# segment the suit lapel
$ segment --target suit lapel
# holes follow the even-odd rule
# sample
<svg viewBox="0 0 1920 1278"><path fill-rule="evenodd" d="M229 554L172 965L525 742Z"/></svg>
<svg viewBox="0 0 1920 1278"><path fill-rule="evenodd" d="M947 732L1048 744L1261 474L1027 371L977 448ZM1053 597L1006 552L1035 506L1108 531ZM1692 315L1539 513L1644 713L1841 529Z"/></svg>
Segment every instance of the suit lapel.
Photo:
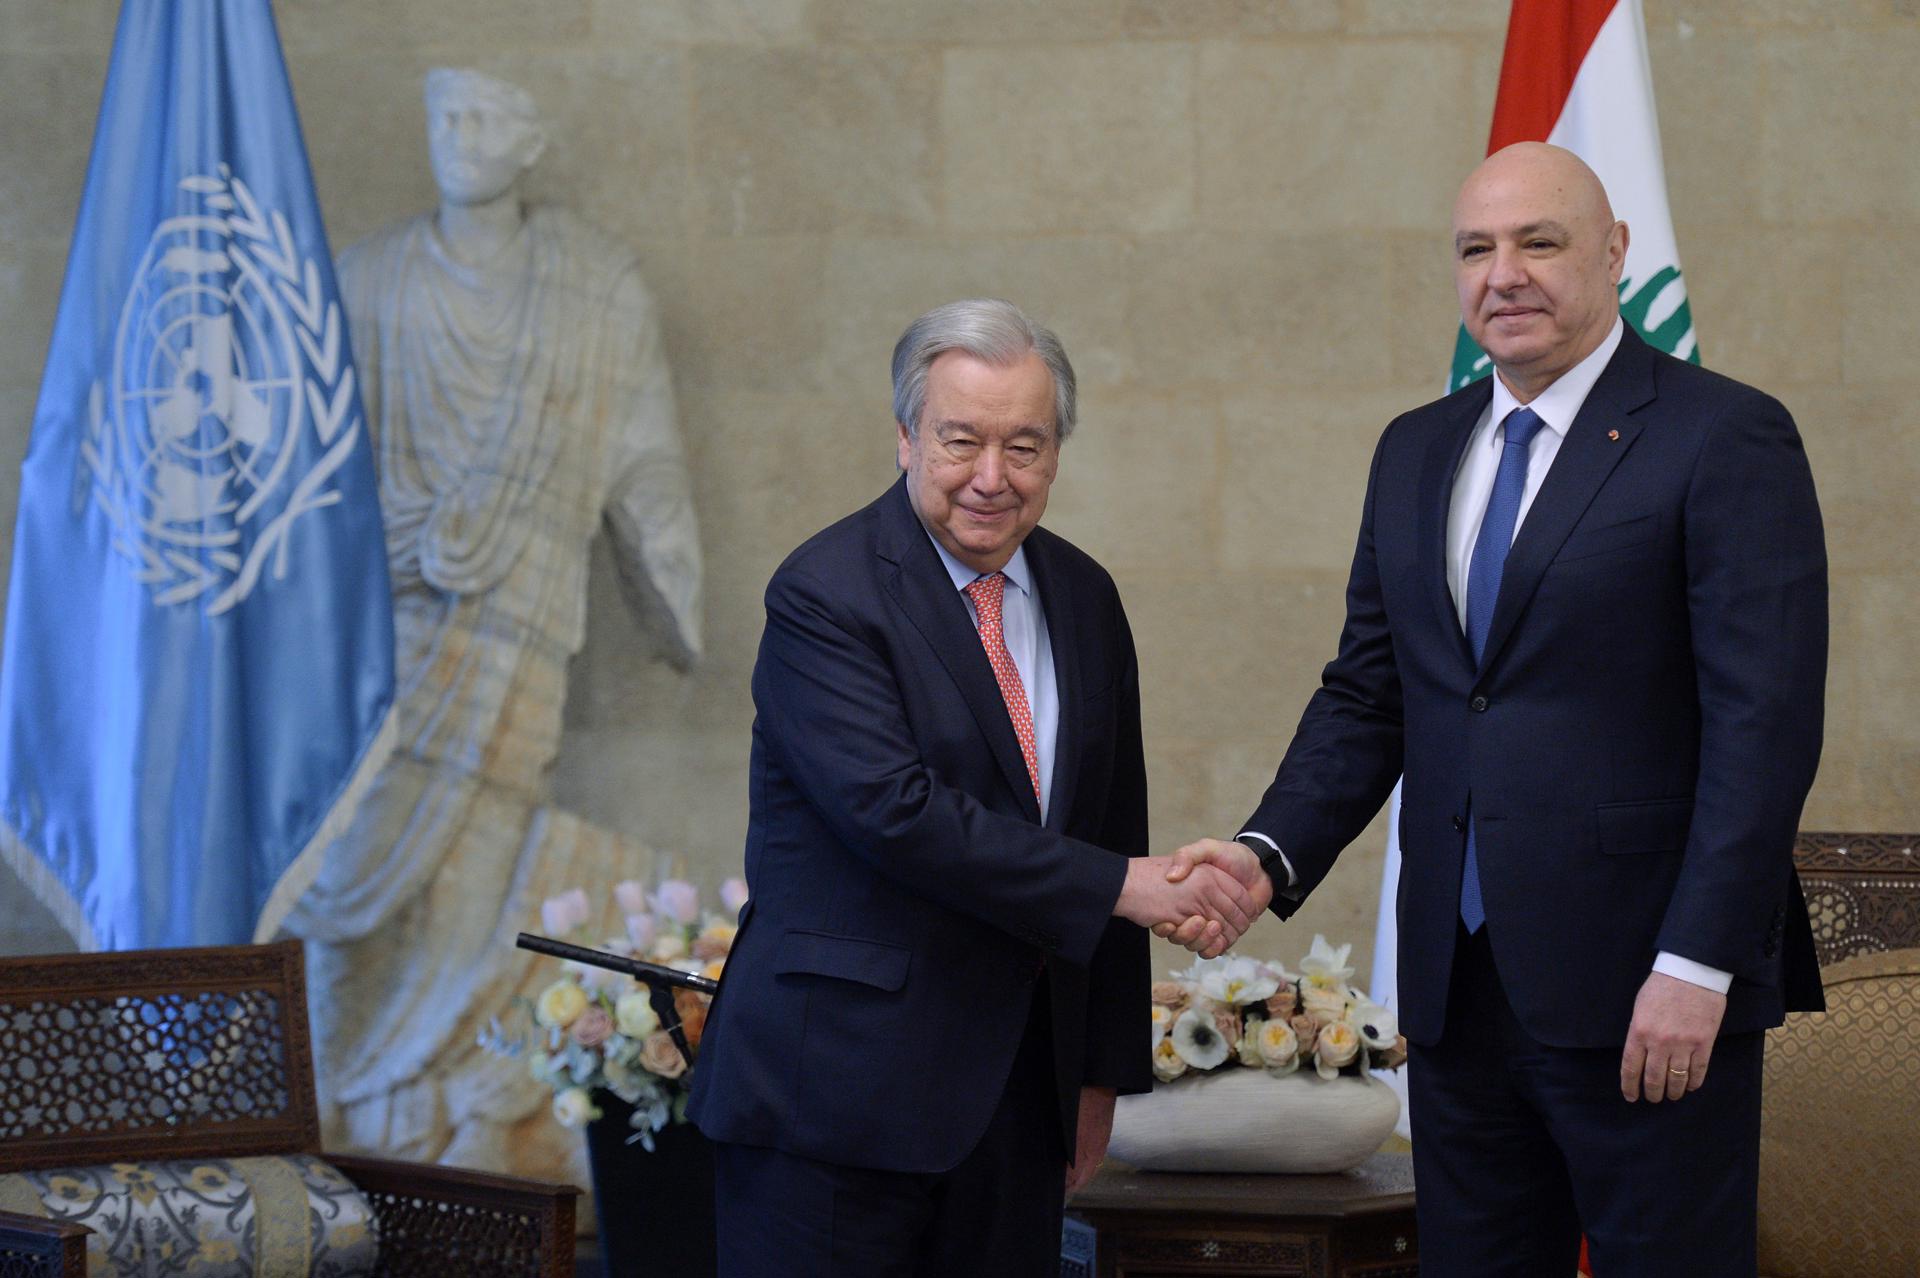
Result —
<svg viewBox="0 0 1920 1278"><path fill-rule="evenodd" d="M1058 716L1046 827L1062 831L1073 802L1082 727L1080 720L1082 663L1079 655L1080 629L1075 623L1080 611L1074 604L1071 575L1064 570L1043 530L1038 530L1024 543L1047 625L1055 679Z"/></svg>
<svg viewBox="0 0 1920 1278"><path fill-rule="evenodd" d="M1039 824L1040 815L1030 776L1003 698L978 633L959 594L906 496L904 479L897 484L885 503L877 553L892 566L881 576L887 592L928 643L958 689L1029 820Z"/></svg>
<svg viewBox="0 0 1920 1278"><path fill-rule="evenodd" d="M1643 426L1630 415L1654 397L1651 354L1629 326L1620 345L1575 418L1515 538L1503 570L1500 589L1480 665L1482 673L1490 667L1511 634L1552 559L1612 471L1628 451Z"/></svg>
<svg viewBox="0 0 1920 1278"><path fill-rule="evenodd" d="M1459 622L1459 614L1447 580L1448 526L1455 478L1473 429L1492 396L1491 386L1484 384L1455 407L1450 419L1429 444L1420 482L1418 544L1421 557L1419 571L1444 631L1451 634L1465 666L1472 667L1471 648Z"/></svg>

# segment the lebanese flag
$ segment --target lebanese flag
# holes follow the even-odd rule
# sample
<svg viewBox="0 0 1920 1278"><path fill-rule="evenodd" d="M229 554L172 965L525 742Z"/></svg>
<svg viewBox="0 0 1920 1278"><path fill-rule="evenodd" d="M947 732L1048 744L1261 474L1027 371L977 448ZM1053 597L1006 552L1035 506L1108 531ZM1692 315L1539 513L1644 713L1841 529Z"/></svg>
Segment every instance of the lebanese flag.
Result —
<svg viewBox="0 0 1920 1278"><path fill-rule="evenodd" d="M1629 249L1620 288L1623 318L1655 348L1698 364L1699 356L1668 204L1641 0L1513 0L1487 154L1519 141L1545 141L1574 151L1595 171L1608 193L1616 217L1629 224ZM1461 328L1447 388L1456 390L1491 372L1490 361Z"/></svg>

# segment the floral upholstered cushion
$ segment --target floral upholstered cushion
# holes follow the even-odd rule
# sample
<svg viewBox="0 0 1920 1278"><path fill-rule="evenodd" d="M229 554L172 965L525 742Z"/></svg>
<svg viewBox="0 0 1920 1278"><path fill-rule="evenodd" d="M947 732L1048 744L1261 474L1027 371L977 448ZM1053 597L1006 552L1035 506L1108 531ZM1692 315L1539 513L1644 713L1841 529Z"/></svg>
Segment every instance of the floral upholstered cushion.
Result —
<svg viewBox="0 0 1920 1278"><path fill-rule="evenodd" d="M351 1278L372 1273L378 1251L371 1204L345 1177L321 1160L306 1154L214 1160L130 1163L0 1174L0 1208L92 1228L88 1249L88 1278L151 1278L176 1274L202 1278Z"/></svg>

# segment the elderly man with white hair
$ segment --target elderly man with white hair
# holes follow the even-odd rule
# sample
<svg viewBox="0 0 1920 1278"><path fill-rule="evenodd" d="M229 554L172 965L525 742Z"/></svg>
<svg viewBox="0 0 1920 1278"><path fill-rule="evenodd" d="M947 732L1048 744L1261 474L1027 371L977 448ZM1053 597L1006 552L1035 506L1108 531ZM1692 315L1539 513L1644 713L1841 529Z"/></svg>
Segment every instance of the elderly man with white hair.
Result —
<svg viewBox="0 0 1920 1278"><path fill-rule="evenodd" d="M1039 526L1077 408L1074 373L1058 338L1004 301L968 300L936 308L909 325L892 357L898 479L878 500L808 540L773 575L756 669L746 868L752 892L705 1035L690 1113L715 1143L722 1273L733 1276L1057 1274L1063 1190L1090 1177L1104 1152L1117 1093L1149 1089L1146 924L1194 922L1193 949L1218 954L1255 913L1238 882L1209 866L1171 885L1167 860L1147 858L1146 784L1134 646L1113 580L1085 553Z"/></svg>

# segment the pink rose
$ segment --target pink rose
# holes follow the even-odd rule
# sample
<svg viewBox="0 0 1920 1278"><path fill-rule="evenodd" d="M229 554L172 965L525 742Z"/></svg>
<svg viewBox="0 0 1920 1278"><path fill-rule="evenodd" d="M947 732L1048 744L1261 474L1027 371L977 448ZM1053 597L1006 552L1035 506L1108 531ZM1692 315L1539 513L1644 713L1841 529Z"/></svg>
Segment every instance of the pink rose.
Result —
<svg viewBox="0 0 1920 1278"><path fill-rule="evenodd" d="M583 1047L594 1048L605 1042L612 1034L615 1028L613 1019L603 1007L595 1003L582 1012L569 1027L569 1032L575 1041Z"/></svg>
<svg viewBox="0 0 1920 1278"><path fill-rule="evenodd" d="M653 900L655 911L685 925L693 924L699 918L698 889L692 884L682 880L665 880Z"/></svg>
<svg viewBox="0 0 1920 1278"><path fill-rule="evenodd" d="M636 952L645 953L649 951L655 939L656 933L656 924L651 914L641 912L626 914L624 922L628 939Z"/></svg>
<svg viewBox="0 0 1920 1278"><path fill-rule="evenodd" d="M643 1042L639 1063L643 1069L663 1079L676 1079L685 1072L686 1063L668 1032L658 1029Z"/></svg>
<svg viewBox="0 0 1920 1278"><path fill-rule="evenodd" d="M1288 1021L1298 1040L1300 1054L1304 1057L1311 1056L1315 1049L1319 1033L1319 1023L1310 1016L1302 1014L1294 1016Z"/></svg>
<svg viewBox="0 0 1920 1278"><path fill-rule="evenodd" d="M749 896L748 884L742 878L734 877L723 882L719 890L720 899L728 912L736 917L744 906Z"/></svg>
<svg viewBox="0 0 1920 1278"><path fill-rule="evenodd" d="M1187 987L1176 981L1165 980L1154 982L1149 993L1152 1004L1168 1008L1176 1013L1186 1007L1189 1001L1190 993Z"/></svg>
<svg viewBox="0 0 1920 1278"><path fill-rule="evenodd" d="M1237 1050L1241 1037L1241 1027L1239 1012L1233 1007L1215 1006L1212 1016L1215 1027L1231 1052Z"/></svg>
<svg viewBox="0 0 1920 1278"><path fill-rule="evenodd" d="M619 909L623 915L644 914L648 908L644 884L637 880L623 880L614 885L614 896Z"/></svg>
<svg viewBox="0 0 1920 1278"><path fill-rule="evenodd" d="M543 901L541 908L541 918L544 931L549 935L564 936L586 926L592 917L592 908L583 889L575 888Z"/></svg>
<svg viewBox="0 0 1920 1278"><path fill-rule="evenodd" d="M1266 1006L1269 1019L1290 1021L1296 1008L1297 999L1294 988L1290 985L1282 985L1280 989L1266 1000Z"/></svg>

